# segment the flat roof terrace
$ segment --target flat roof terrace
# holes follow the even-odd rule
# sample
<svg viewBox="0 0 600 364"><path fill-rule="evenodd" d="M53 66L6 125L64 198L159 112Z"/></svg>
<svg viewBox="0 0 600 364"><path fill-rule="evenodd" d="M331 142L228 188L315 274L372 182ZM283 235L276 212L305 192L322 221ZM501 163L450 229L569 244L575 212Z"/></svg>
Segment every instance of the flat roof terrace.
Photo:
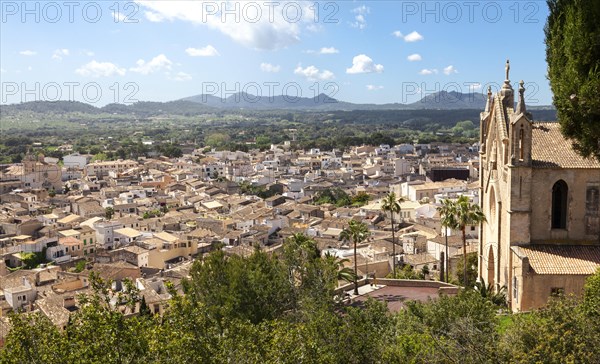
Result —
<svg viewBox="0 0 600 364"><path fill-rule="evenodd" d="M427 302L429 299L434 300L444 294L449 295L456 295L460 287L442 282L435 281L417 280L381 279L377 279L373 287L370 280L368 284L364 279L359 282L359 295L355 296L353 293L353 284L346 285L340 288L350 298L349 304L356 307L363 307L365 302L370 298L386 303L390 312L396 312L404 308L407 301L414 301Z"/></svg>

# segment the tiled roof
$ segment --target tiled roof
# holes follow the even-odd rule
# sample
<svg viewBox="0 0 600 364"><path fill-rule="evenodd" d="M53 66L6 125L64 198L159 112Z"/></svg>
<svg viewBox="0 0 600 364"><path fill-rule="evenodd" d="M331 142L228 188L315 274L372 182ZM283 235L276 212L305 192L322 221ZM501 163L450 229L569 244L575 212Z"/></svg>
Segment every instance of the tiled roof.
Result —
<svg viewBox="0 0 600 364"><path fill-rule="evenodd" d="M532 166L535 168L600 168L600 163L592 159L586 159L576 153L572 146L571 142L564 137L560 131L560 124L556 123L549 122L545 123L534 123L532 133Z"/></svg>
<svg viewBox="0 0 600 364"><path fill-rule="evenodd" d="M529 264L536 274L552 274L575 275L587 275L594 274L600 266L600 246L537 245L532 245L525 247L514 247L513 250L522 256L529 257Z"/></svg>

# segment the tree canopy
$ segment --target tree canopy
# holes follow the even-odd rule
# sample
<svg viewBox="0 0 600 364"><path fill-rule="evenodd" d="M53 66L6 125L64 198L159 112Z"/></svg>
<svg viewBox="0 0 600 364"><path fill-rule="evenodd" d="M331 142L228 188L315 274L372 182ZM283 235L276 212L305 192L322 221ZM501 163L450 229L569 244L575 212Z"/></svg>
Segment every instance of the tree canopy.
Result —
<svg viewBox="0 0 600 364"><path fill-rule="evenodd" d="M557 110L557 115L563 134L574 142L575 149L582 155L586 157L594 157L600 161L600 5L599 1L575 0L547 0L550 12L545 29L546 57L548 65L548 76L554 97L553 102Z"/></svg>
<svg viewBox="0 0 600 364"><path fill-rule="evenodd" d="M72 313L65 328L59 329L41 313L10 315L11 329L0 352L0 363L57 363L386 363L600 363L600 303L597 298L600 279L600 270L587 281L582 298L556 296L545 309L520 314L498 313L499 308L490 296L480 290L466 289L453 296L446 296L427 302L406 302L406 309L392 314L382 302L370 300L360 307L346 306L335 300L334 290L340 267L339 261L330 256L322 257L314 241L299 233L288 240L279 258L257 251L247 257L229 256L218 250L195 263L190 278L184 285L184 295L178 294L172 285L166 284L172 297L162 315L150 313L133 282L125 281L126 293L112 292L110 283L95 276L89 277L94 294L79 298L79 309ZM139 315L126 316L110 303L115 297L125 307L141 306Z"/></svg>

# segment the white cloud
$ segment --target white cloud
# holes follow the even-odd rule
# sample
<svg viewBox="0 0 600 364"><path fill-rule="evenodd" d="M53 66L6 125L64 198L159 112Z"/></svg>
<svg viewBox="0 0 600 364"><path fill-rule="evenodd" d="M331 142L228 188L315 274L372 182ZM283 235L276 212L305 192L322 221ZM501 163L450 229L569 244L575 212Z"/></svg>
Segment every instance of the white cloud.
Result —
<svg viewBox="0 0 600 364"><path fill-rule="evenodd" d="M152 22L179 21L187 22L203 26L221 32L238 43L250 48L265 50L281 49L299 42L302 31L311 27L314 29L315 18L314 9L309 8L315 4L309 1L284 2L291 5L284 11L283 2L279 5L275 2L252 2L252 6L246 6L246 2L238 1L224 1L220 2L208 1L187 1L175 0L171 1L155 0L134 0L141 7L146 19ZM222 12L226 6L230 9L239 8L234 13ZM300 14L299 19L295 19L296 14Z"/></svg>
<svg viewBox="0 0 600 364"><path fill-rule="evenodd" d="M75 72L80 75L86 77L108 77L116 75L123 76L125 75L126 71L124 68L120 68L116 65L112 63L108 62L98 62L94 60L75 70Z"/></svg>
<svg viewBox="0 0 600 364"><path fill-rule="evenodd" d="M421 61L422 59L421 55L419 54L412 54L407 57L407 60L412 62L417 61Z"/></svg>
<svg viewBox="0 0 600 364"><path fill-rule="evenodd" d="M28 50L23 50L25 51L20 51L19 54L25 56L34 56L38 53L36 51Z"/></svg>
<svg viewBox="0 0 600 364"><path fill-rule="evenodd" d="M281 67L278 65L273 65L269 63L261 63L260 66L261 71L271 73L276 73L280 71Z"/></svg>
<svg viewBox="0 0 600 364"><path fill-rule="evenodd" d="M398 38L403 38L403 34L399 31L397 30L393 32L392 35Z"/></svg>
<svg viewBox="0 0 600 364"><path fill-rule="evenodd" d="M5 73L8 71L6 69L2 68L0 68L0 73Z"/></svg>
<svg viewBox="0 0 600 364"><path fill-rule="evenodd" d="M339 50L334 47L324 47L319 50L319 54L335 54L339 53Z"/></svg>
<svg viewBox="0 0 600 364"><path fill-rule="evenodd" d="M375 64L371 58L364 54L360 54L353 58L353 64L351 68L346 69L346 73L350 74L371 73L373 72L380 73L384 71L384 66L380 64Z"/></svg>
<svg viewBox="0 0 600 364"><path fill-rule="evenodd" d="M169 79L181 82L193 80L191 75L184 72L179 72L174 75L169 75Z"/></svg>
<svg viewBox="0 0 600 364"><path fill-rule="evenodd" d="M424 39L424 37L416 31L414 31L408 34L409 35L404 36L404 40L407 42L414 42L419 41Z"/></svg>
<svg viewBox="0 0 600 364"><path fill-rule="evenodd" d="M449 65L443 69L443 71L445 75L449 75L454 73L458 73L458 72L453 65Z"/></svg>
<svg viewBox="0 0 600 364"><path fill-rule="evenodd" d="M130 71L144 75L147 75L165 69L170 70L172 63L164 54L160 54L151 60L147 62L140 58L136 63L137 67L130 68Z"/></svg>
<svg viewBox="0 0 600 364"><path fill-rule="evenodd" d="M380 90L384 88L384 86L372 85L366 85L367 90L372 91Z"/></svg>
<svg viewBox="0 0 600 364"><path fill-rule="evenodd" d="M208 45L202 48L194 48L190 47L185 50L188 55L194 57L209 57L218 56L220 55L218 51L212 45Z"/></svg>
<svg viewBox="0 0 600 364"><path fill-rule="evenodd" d="M419 74L424 75L438 74L438 70L436 69L422 69L419 73Z"/></svg>
<svg viewBox="0 0 600 364"><path fill-rule="evenodd" d="M360 29L365 29L367 26L367 22L365 16L366 15L370 13L370 8L364 5L361 6L353 9L352 12L357 15L355 15L355 20L351 25L352 27Z"/></svg>
<svg viewBox="0 0 600 364"><path fill-rule="evenodd" d="M151 22L161 22L165 20L165 17L158 13L153 12L149 11L145 11L144 14L147 20L148 20Z"/></svg>
<svg viewBox="0 0 600 364"><path fill-rule="evenodd" d="M303 53L310 54L317 54L322 55L335 54L339 53L339 50L334 47L323 47L318 50L319 51L311 50L307 50L303 51Z"/></svg>
<svg viewBox="0 0 600 364"><path fill-rule="evenodd" d="M84 50L80 53L86 56L91 57L95 55L95 53L91 51L85 50Z"/></svg>
<svg viewBox="0 0 600 364"><path fill-rule="evenodd" d="M320 24L316 23L311 23L313 24L308 24L306 27L307 30L314 33L320 32L323 28L324 27Z"/></svg>
<svg viewBox="0 0 600 364"><path fill-rule="evenodd" d="M54 51L52 56L51 58L55 60L61 61L63 58L64 57L69 56L70 52L69 49L58 49Z"/></svg>
<svg viewBox="0 0 600 364"><path fill-rule="evenodd" d="M28 66L28 71L32 71L34 69L30 66Z"/></svg>
<svg viewBox="0 0 600 364"><path fill-rule="evenodd" d="M308 81L330 80L334 78L334 74L330 71L326 70L321 71L315 66L312 65L305 68L299 66L294 70L294 74L304 76Z"/></svg>
<svg viewBox="0 0 600 364"><path fill-rule="evenodd" d="M117 11L112 10L114 11L112 13L113 17L113 21L114 20L117 22L123 22L128 19L127 16Z"/></svg>

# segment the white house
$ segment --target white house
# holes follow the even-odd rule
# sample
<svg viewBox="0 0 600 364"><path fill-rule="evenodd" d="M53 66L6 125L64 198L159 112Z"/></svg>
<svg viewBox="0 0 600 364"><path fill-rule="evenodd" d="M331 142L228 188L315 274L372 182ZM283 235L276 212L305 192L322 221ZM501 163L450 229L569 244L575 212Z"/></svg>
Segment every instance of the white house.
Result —
<svg viewBox="0 0 600 364"><path fill-rule="evenodd" d="M22 285L4 289L4 293L5 299L14 311L22 308L34 302L36 298L37 294L35 287L31 284L27 278L23 277Z"/></svg>
<svg viewBox="0 0 600 364"><path fill-rule="evenodd" d="M77 153L72 153L74 154L67 155L63 157L63 163L65 167L69 168L73 168L82 169L91 161L92 157L91 155L84 155Z"/></svg>

